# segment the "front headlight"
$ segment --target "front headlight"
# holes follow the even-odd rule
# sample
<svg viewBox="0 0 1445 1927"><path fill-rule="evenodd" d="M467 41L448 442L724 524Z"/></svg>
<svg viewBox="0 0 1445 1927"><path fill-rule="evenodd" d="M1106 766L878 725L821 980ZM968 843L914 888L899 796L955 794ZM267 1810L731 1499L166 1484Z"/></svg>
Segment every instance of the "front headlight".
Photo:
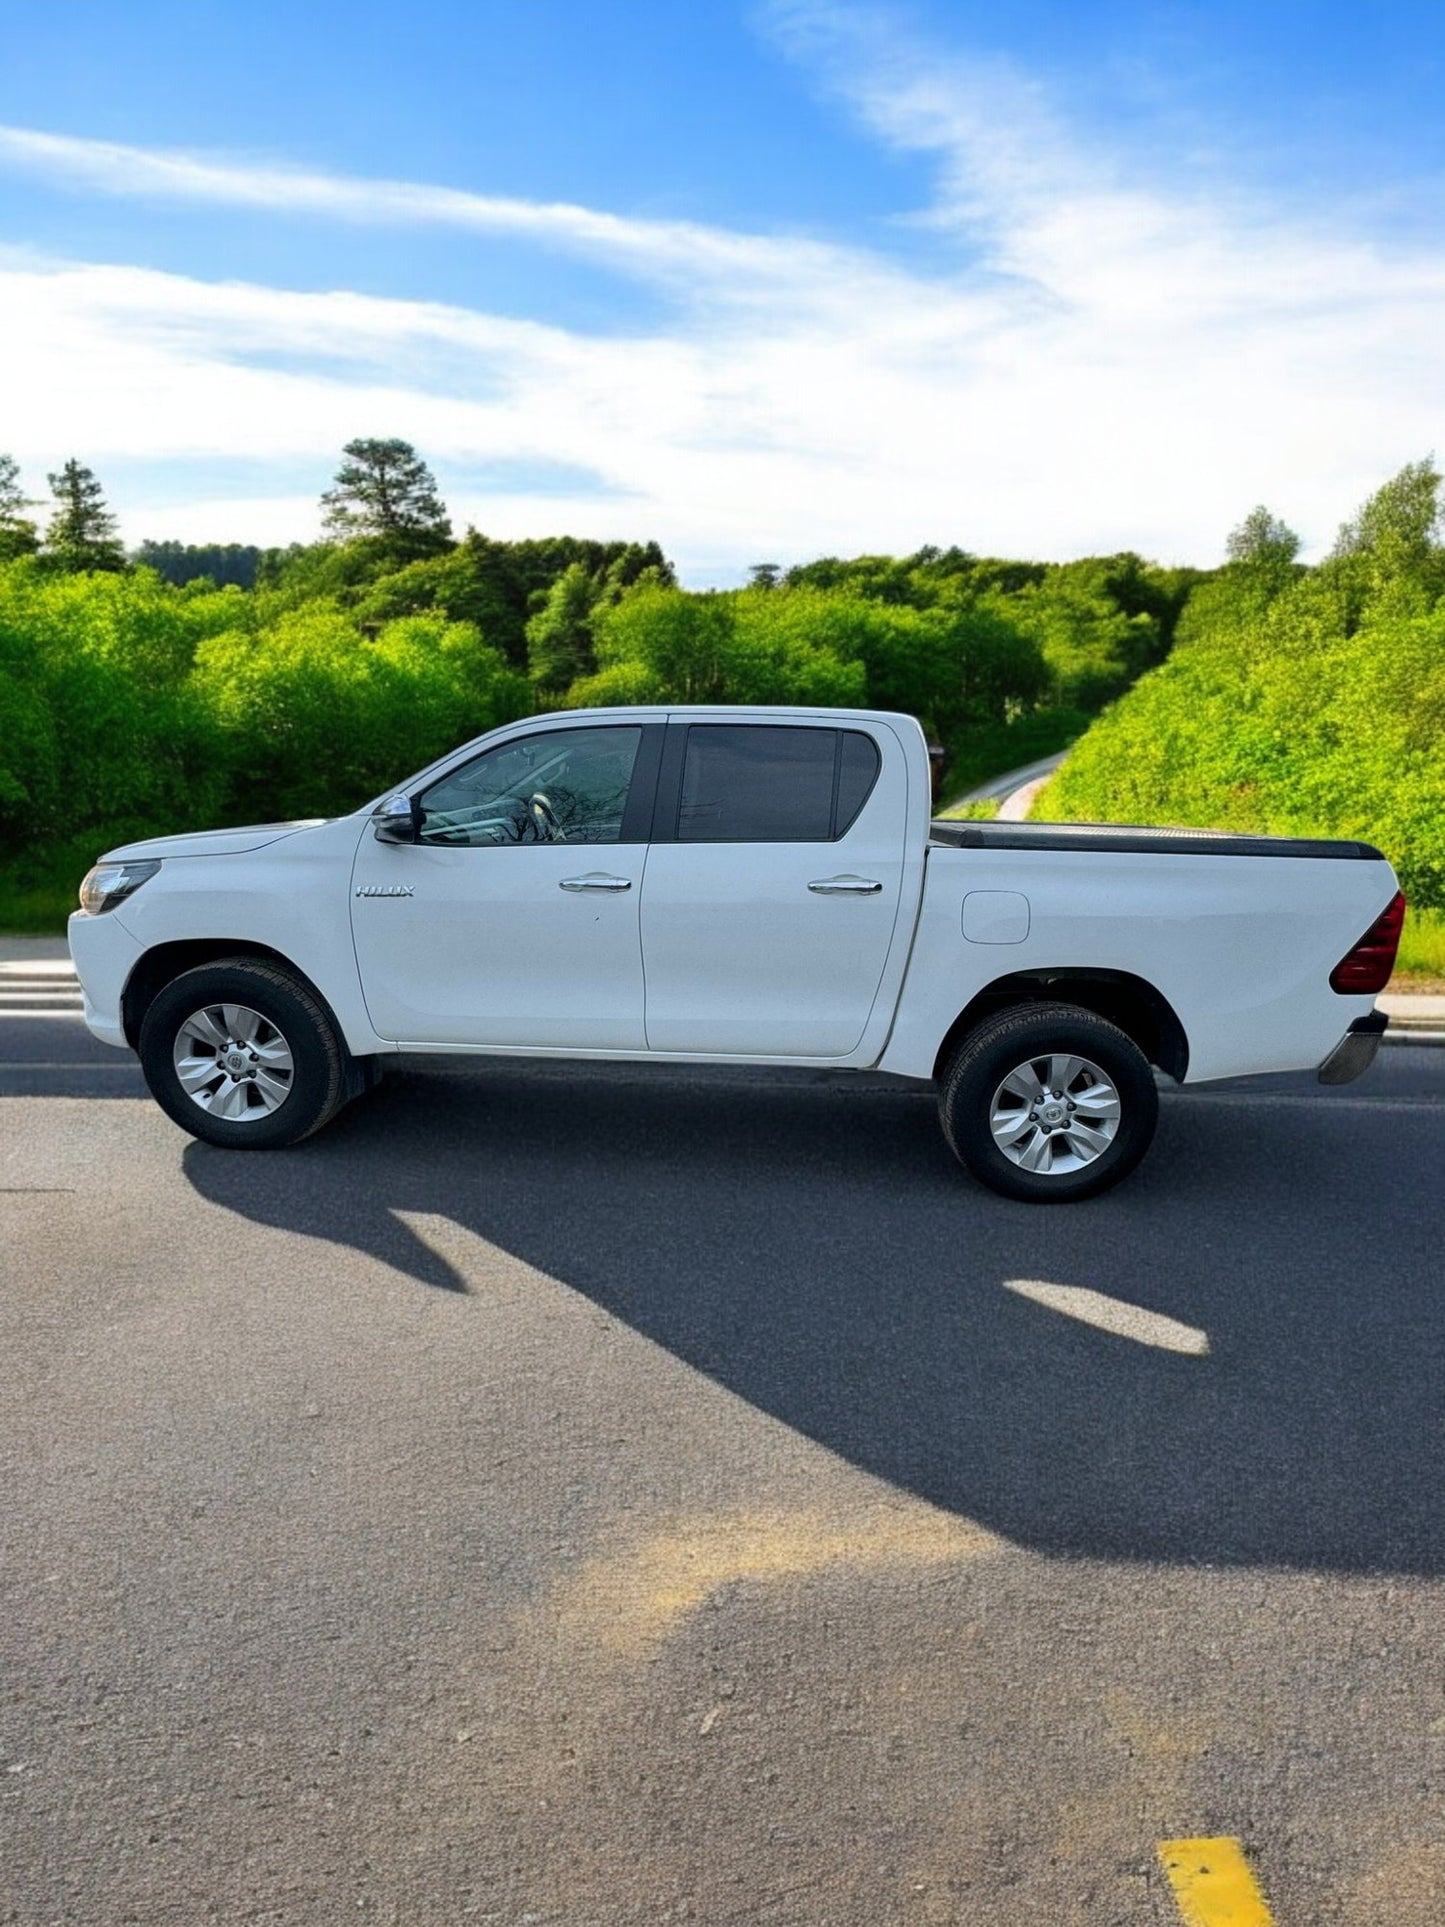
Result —
<svg viewBox="0 0 1445 1927"><path fill-rule="evenodd" d="M82 910L95 916L107 911L132 894L157 873L161 866L159 859L97 864L87 873L80 887L79 900Z"/></svg>

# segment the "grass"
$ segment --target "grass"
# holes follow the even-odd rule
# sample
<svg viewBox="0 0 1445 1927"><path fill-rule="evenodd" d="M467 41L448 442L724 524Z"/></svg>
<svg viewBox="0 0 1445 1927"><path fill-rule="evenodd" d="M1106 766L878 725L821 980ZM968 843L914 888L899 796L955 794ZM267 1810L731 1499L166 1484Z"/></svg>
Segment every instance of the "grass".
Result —
<svg viewBox="0 0 1445 1927"><path fill-rule="evenodd" d="M1392 988L1422 990L1428 986L1445 993L1445 911L1411 908L1407 914Z"/></svg>
<svg viewBox="0 0 1445 1927"><path fill-rule="evenodd" d="M974 801L957 803L935 813L936 820L990 820L996 817L1002 798L990 798Z"/></svg>

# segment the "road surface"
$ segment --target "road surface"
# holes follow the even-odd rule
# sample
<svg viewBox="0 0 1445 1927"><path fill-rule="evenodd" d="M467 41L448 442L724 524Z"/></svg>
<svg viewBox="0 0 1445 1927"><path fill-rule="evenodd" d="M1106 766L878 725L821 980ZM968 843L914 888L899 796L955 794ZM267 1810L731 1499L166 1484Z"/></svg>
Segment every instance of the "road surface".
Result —
<svg viewBox="0 0 1445 1927"><path fill-rule="evenodd" d="M1445 1172L1445 1052L1397 1047L1357 1086L1167 1096L1157 1148L1125 1188L1083 1207L1031 1210L973 1188L948 1159L925 1092L876 1079L523 1064L413 1068L296 1153L236 1157L191 1144L144 1098L132 1067L67 1019L0 1022L0 1470L5 1498L0 1576L0 1922L73 1924L662 1922L1141 1927L1182 1918L1155 1854L1160 1841L1215 1834L1239 1840L1280 1927L1437 1927L1445 1912L1442 1840L1441 1172Z"/></svg>

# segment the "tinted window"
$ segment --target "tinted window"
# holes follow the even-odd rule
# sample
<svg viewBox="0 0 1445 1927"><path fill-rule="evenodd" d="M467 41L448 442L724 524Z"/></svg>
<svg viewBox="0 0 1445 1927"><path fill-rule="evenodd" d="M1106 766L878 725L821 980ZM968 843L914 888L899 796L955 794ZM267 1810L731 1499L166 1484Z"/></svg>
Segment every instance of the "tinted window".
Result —
<svg viewBox="0 0 1445 1927"><path fill-rule="evenodd" d="M822 842L842 833L855 819L875 781L880 760L871 739L856 732L817 728L756 725L693 725L688 732L677 835L679 841Z"/></svg>
<svg viewBox="0 0 1445 1927"><path fill-rule="evenodd" d="M638 727L586 727L530 734L488 751L439 781L422 795L422 843L476 847L540 842L615 843L621 838L624 811L641 735Z"/></svg>
<svg viewBox="0 0 1445 1927"><path fill-rule="evenodd" d="M860 732L840 731L840 760L834 837L842 836L852 826L873 788L881 766L881 759L875 740Z"/></svg>

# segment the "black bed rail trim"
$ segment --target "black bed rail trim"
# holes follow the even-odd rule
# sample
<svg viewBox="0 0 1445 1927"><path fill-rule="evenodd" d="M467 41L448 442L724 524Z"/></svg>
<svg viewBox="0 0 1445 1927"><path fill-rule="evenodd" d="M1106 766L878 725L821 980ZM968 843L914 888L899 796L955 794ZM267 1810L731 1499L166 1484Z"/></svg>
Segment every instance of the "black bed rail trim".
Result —
<svg viewBox="0 0 1445 1927"><path fill-rule="evenodd" d="M1102 853L1237 856L1384 861L1381 851L1362 841L1280 837L1203 830L1084 824L1048 824L934 820L929 837L934 844L963 849L1023 851L1077 850Z"/></svg>

